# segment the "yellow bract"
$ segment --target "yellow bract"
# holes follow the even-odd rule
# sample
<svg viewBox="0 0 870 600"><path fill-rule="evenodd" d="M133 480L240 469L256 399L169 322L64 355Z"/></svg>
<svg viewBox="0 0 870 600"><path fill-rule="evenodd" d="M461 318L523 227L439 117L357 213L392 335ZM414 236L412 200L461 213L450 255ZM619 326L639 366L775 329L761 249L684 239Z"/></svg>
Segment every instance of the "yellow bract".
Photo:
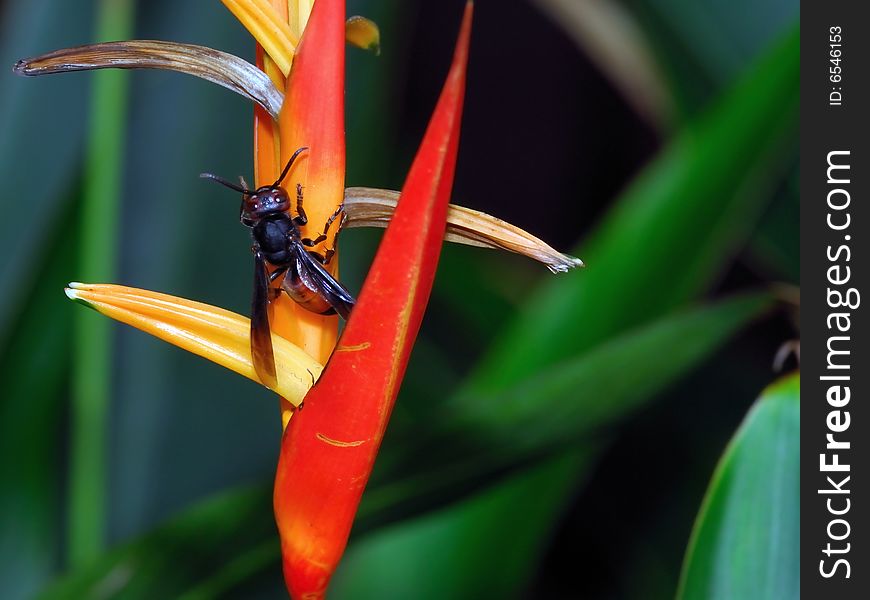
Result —
<svg viewBox="0 0 870 600"><path fill-rule="evenodd" d="M222 0L223 4L229 9L259 43L285 76L289 75L296 47L299 41L299 35L267 0Z"/></svg>
<svg viewBox="0 0 870 600"><path fill-rule="evenodd" d="M296 34L300 37L304 29L313 7L314 0L287 0L288 8L288 20L291 27Z"/></svg>
<svg viewBox="0 0 870 600"><path fill-rule="evenodd" d="M259 383L252 363L250 345L250 322L248 318L210 305L168 295L119 285L70 283L65 291L69 298L79 301L109 317L130 325L223 366ZM322 371L323 366L296 346L279 336L272 334L278 384L273 390L295 406L299 405Z"/></svg>

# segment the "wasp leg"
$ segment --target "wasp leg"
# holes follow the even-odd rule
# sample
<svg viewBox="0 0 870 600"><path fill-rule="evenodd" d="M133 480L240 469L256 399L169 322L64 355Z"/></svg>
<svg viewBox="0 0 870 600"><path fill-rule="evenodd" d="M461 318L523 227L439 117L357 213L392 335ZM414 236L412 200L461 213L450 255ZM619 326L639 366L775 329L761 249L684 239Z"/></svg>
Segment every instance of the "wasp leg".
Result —
<svg viewBox="0 0 870 600"><path fill-rule="evenodd" d="M301 243L307 247L313 247L322 242L328 237L324 234L320 234L319 236L314 239L306 238L301 238Z"/></svg>
<svg viewBox="0 0 870 600"><path fill-rule="evenodd" d="M342 227L348 215L344 211L343 203L337 207L334 213L330 216L326 222L322 233L314 239L304 238L300 241L307 247L313 247L327 239L327 234L332 223L341 215L341 220L339 224L339 229ZM326 261L328 261L332 254L334 254L334 250L327 250Z"/></svg>
<svg viewBox="0 0 870 600"><path fill-rule="evenodd" d="M325 256L318 252L312 252L314 251L308 253L314 257L317 261L324 265L326 264L326 260Z"/></svg>
<svg viewBox="0 0 870 600"><path fill-rule="evenodd" d="M343 211L343 203L326 224L325 230L327 230L329 226L339 213L341 213L341 218L338 226L340 231L348 217L347 213ZM328 265L335 254L338 240L336 236L334 240L334 246L331 248L327 248L322 262L324 265Z"/></svg>
<svg viewBox="0 0 870 600"><path fill-rule="evenodd" d="M279 267L269 275L269 287L267 291L268 296L268 300L270 304L280 296L281 292L281 288L270 285L287 274L288 267Z"/></svg>
<svg viewBox="0 0 870 600"><path fill-rule="evenodd" d="M316 258L320 263L327 266L337 251L333 248L327 248L324 255L318 252L309 252L309 254Z"/></svg>
<svg viewBox="0 0 870 600"><path fill-rule="evenodd" d="M285 274L289 267L279 267L269 275L269 282L272 283L280 277Z"/></svg>
<svg viewBox="0 0 870 600"><path fill-rule="evenodd" d="M346 219L346 214L344 211L344 207L342 202L334 212L329 218L326 222L323 231L323 235L327 234L330 227L335 220L342 214L342 218L339 224L339 229L343 225Z"/></svg>
<svg viewBox="0 0 870 600"><path fill-rule="evenodd" d="M303 187L301 183L297 183L296 188L296 208L297 216L293 219L293 223L298 226L307 225L308 219L303 207Z"/></svg>

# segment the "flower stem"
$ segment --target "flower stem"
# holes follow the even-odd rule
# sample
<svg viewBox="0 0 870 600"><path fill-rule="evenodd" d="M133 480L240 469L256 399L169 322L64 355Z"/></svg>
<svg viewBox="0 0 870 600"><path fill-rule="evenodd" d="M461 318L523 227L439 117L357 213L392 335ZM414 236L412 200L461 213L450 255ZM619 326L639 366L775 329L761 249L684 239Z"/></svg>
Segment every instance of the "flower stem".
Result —
<svg viewBox="0 0 870 600"><path fill-rule="evenodd" d="M101 553L105 542L106 492L107 421L112 371L112 324L91 311L76 311L72 384L72 415L67 560L70 567L82 565ZM85 171L78 278L98 281L115 279L119 218L127 104L128 74L122 71L101 71L94 74ZM96 36L100 41L130 38L134 17L134 0L101 0L97 11Z"/></svg>

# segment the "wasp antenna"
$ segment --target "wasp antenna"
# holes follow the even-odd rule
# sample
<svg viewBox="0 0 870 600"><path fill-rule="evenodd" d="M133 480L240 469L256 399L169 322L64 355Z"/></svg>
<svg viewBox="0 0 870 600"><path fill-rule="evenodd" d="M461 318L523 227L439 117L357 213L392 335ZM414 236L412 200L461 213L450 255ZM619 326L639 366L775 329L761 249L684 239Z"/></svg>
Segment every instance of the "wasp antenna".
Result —
<svg viewBox="0 0 870 600"><path fill-rule="evenodd" d="M298 155L305 151L309 149L308 147L300 147L291 156L279 177L272 185L271 187L278 187L285 177Z"/></svg>
<svg viewBox="0 0 870 600"><path fill-rule="evenodd" d="M250 190L237 185L221 177L211 173L200 173L199 177L201 178L213 180L229 188L239 192L246 195L251 195L253 192Z"/></svg>

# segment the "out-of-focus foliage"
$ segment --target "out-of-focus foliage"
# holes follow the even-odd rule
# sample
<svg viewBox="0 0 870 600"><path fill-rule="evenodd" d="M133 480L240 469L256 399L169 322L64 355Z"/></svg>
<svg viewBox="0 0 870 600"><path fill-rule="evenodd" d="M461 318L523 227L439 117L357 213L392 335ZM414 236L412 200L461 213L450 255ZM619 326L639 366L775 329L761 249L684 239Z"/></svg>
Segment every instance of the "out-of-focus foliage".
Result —
<svg viewBox="0 0 870 600"><path fill-rule="evenodd" d="M649 129L599 72L560 30L569 28L520 0L478 4L455 196L462 203L518 222L564 250L572 243L589 267L561 277L514 257L468 248L446 248L430 309L344 564L335 578L333 597L673 597L695 517L714 468L757 392L772 379L768 365L778 345L793 334L765 287L783 281L797 284L797 194L794 177L798 82L797 1L736 2L645 0L624 4L663 78L674 113L658 134ZM27 80L7 74L0 91L0 174L9 187L2 195L4 267L0 271L0 451L0 585L4 598L145 598L284 597L269 492L281 433L277 402L262 388L132 330L115 328L109 461L109 551L93 564L70 574L63 563L69 431L67 407L71 319L76 310L61 293L62 284L79 278L73 260L78 233L83 139L92 77L82 74ZM236 223L235 206L195 177L200 171L251 175L251 107L222 89L170 73L135 72L131 87L119 247L120 282L184 296L244 312L249 294L248 234ZM375 19L382 31L382 55L348 51L348 184L399 188L436 96L463 3L348 0L349 11ZM781 473L783 511L796 499L787 486L792 468L760 443L795 410L798 390L780 383L762 396L722 460L689 549L683 593L722 588L722 580L777 581L785 598L797 583L793 571L775 569L785 554L749 573L705 559L745 532L724 516L749 508L730 492L739 483L749 498L776 492L771 483L746 475L748 449ZM91 2L6 0L0 7L0 56L10 67L18 57L93 41ZM251 59L254 44L219 3L156 1L137 6L136 37L204 44ZM342 279L357 290L380 233L355 230L342 235ZM523 53L511 55L504 34L523 22ZM782 539L797 539L797 522L783 522Z"/></svg>

